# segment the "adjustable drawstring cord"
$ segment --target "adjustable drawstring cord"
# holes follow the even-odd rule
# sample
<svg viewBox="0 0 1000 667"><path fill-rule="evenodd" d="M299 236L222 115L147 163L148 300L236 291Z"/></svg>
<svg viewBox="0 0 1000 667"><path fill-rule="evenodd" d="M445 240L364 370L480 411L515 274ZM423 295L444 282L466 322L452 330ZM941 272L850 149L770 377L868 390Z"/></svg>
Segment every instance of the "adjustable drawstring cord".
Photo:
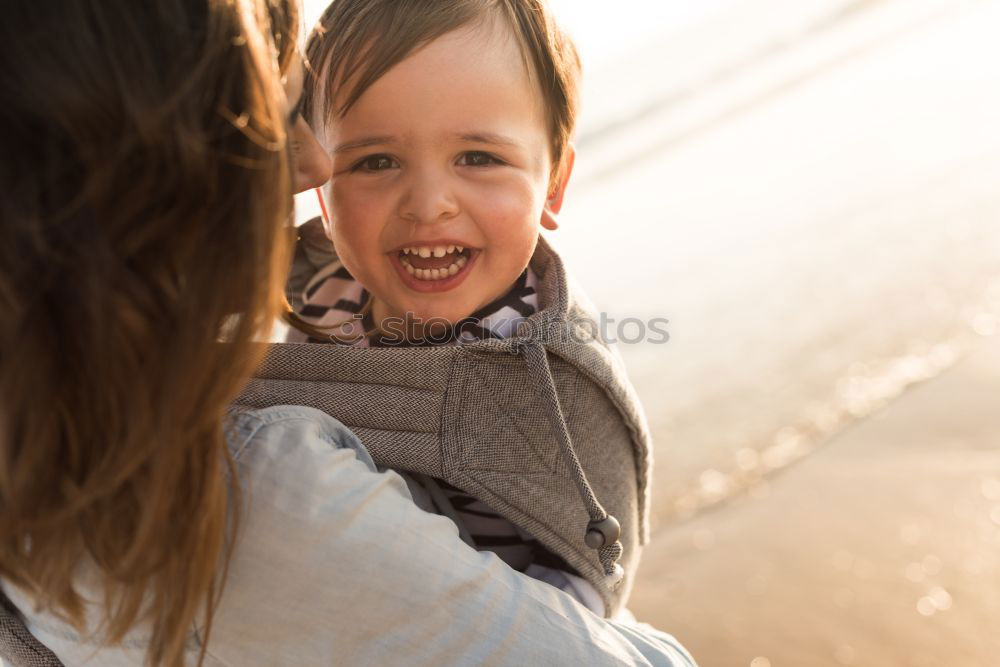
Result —
<svg viewBox="0 0 1000 667"><path fill-rule="evenodd" d="M513 351L523 353L528 366L529 374L538 394L546 404L548 415L564 458L590 517L584 539L587 546L597 550L609 589L615 589L624 577L624 570L617 562L624 551L619 539L621 531L620 524L615 517L608 514L597 499L574 450L549 367L545 348L542 343L534 341L513 340Z"/></svg>

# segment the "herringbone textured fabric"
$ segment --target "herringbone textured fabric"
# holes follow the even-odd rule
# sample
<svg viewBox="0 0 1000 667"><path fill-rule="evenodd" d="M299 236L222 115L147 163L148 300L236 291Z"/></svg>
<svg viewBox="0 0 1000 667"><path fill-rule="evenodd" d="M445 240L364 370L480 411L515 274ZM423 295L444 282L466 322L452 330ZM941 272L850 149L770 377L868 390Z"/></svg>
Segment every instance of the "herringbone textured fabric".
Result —
<svg viewBox="0 0 1000 667"><path fill-rule="evenodd" d="M642 546L647 539L647 504L651 448L645 418L620 362L606 344L592 335L597 322L571 293L563 267L556 254L542 239L530 265L538 280L539 311L520 324L516 336L445 347L395 348L361 348L334 345L278 344L270 346L266 360L237 403L252 409L282 404L305 405L321 409L355 430L379 465L433 476L475 495L568 562L600 592L610 615L627 601ZM552 418L552 403L540 388L537 358L529 365L526 349L542 349L569 439L598 505L622 522L620 563L626 572L625 582L616 588L605 579L606 559L618 555L589 548L583 540L593 509L581 499L580 481L560 449L559 421Z"/></svg>
<svg viewBox="0 0 1000 667"><path fill-rule="evenodd" d="M12 667L62 667L61 661L29 632L6 595L0 590L0 656L6 664Z"/></svg>

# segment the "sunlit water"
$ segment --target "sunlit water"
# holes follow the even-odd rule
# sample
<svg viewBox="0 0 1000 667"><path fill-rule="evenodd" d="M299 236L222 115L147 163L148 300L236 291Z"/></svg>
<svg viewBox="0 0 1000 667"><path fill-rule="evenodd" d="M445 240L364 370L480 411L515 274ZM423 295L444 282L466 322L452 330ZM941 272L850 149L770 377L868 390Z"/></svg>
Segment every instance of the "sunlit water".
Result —
<svg viewBox="0 0 1000 667"><path fill-rule="evenodd" d="M652 424L658 458L653 519L661 525L753 487L761 478L808 454L842 428L880 408L909 387L938 374L961 357L971 336L993 335L1000 324L1000 77L996 63L1000 61L1000 2L993 0L725 0L702 2L615 3L556 0L556 9L579 43L586 69L578 164L559 231L549 235L591 297L611 318L669 318L671 339L666 345L634 344L620 346ZM322 3L307 3L307 16L317 16Z"/></svg>
<svg viewBox="0 0 1000 667"><path fill-rule="evenodd" d="M560 230L551 236L594 301L613 317L669 317L672 340L667 344L621 346L655 432L658 461L654 507L661 522L722 499L805 454L850 423L871 413L913 384L935 375L959 358L969 336L996 333L1000 308L1000 103L1000 43L995 38L1000 12L997 2L757 2L743 4L760 12L744 12L733 41L714 39L733 27L725 19L654 46L587 81L592 110L581 132L579 166ZM632 99L642 90L660 106L619 108L615 98ZM632 121L615 125L616 115Z"/></svg>

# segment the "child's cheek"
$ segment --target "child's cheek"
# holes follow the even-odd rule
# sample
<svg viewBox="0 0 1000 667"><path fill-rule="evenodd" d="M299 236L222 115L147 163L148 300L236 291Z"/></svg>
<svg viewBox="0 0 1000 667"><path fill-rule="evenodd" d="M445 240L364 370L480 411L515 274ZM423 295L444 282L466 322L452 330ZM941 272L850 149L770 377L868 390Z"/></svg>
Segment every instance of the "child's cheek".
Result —
<svg viewBox="0 0 1000 667"><path fill-rule="evenodd" d="M335 246L341 260L354 277L362 282L371 281L374 265L381 255L378 239L379 227L373 223L378 214L377 205L378 199L370 197L354 188L342 187L334 187L331 206Z"/></svg>
<svg viewBox="0 0 1000 667"><path fill-rule="evenodd" d="M495 249L500 247L509 249L515 255L522 255L526 248L533 248L536 237L539 231L543 200L537 189L523 182L506 183L504 187L491 187L483 188L476 204L477 212L476 217L483 232L487 235L489 245Z"/></svg>

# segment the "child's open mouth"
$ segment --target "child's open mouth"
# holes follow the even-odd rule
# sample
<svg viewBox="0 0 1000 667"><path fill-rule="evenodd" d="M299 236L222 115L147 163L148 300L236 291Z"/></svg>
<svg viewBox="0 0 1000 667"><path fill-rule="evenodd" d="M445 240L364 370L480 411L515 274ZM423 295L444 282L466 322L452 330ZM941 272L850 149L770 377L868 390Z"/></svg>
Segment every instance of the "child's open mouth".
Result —
<svg viewBox="0 0 1000 667"><path fill-rule="evenodd" d="M453 288L463 280L479 251L475 249L457 245L417 245L403 248L394 253L398 270L407 285L419 291L443 291Z"/></svg>
<svg viewBox="0 0 1000 667"><path fill-rule="evenodd" d="M421 246L405 248L399 252L400 261L409 274L420 280L438 280L456 275L467 264L472 251L461 246L449 245L435 247Z"/></svg>

